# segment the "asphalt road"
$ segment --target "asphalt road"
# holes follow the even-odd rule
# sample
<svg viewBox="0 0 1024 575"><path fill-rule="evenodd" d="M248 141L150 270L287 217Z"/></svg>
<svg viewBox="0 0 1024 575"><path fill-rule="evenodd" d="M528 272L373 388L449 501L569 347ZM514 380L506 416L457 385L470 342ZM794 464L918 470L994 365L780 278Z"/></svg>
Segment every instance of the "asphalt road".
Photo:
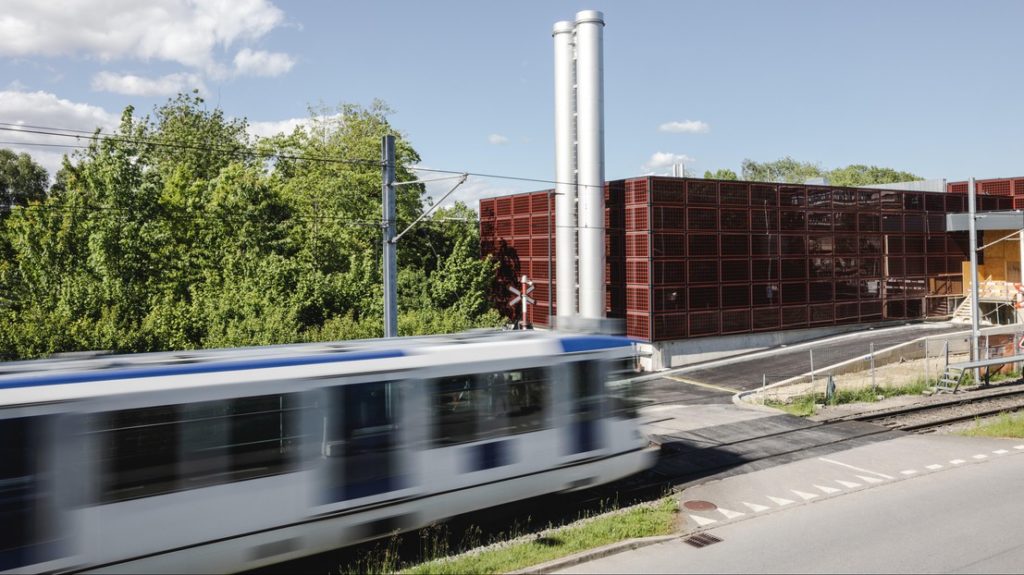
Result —
<svg viewBox="0 0 1024 575"><path fill-rule="evenodd" d="M815 349L815 369L866 355L873 342L875 350L879 350L926 336L930 337L966 330L963 326L938 325L925 323L880 330L870 330L773 350L769 352L754 354L748 358L740 358L724 365L720 362L712 362L705 369L699 366L673 371L680 378L740 391L755 389L762 385L762 375L767 374L769 384L810 372L810 358L809 349Z"/></svg>
<svg viewBox="0 0 1024 575"><path fill-rule="evenodd" d="M1024 541L1019 522L1024 509L1024 446L1017 441L933 436L918 436L812 459L698 488L682 495L683 502L716 503L705 511L688 512L685 504L680 507L692 530L700 530L722 541L698 548L685 543L686 536L671 541L613 555L565 569L569 573L1020 573L1024 560Z"/></svg>

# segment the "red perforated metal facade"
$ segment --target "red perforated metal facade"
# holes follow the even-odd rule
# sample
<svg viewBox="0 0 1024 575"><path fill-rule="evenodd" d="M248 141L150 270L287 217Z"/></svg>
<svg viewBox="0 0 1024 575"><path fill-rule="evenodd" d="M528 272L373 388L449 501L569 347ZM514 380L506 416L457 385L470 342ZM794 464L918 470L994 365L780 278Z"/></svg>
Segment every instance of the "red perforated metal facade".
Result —
<svg viewBox="0 0 1024 575"><path fill-rule="evenodd" d="M966 258L967 234L945 232L945 213L965 211L966 203L955 182L943 193L705 180L651 176L611 182L606 187L606 265L608 317L624 318L628 336L653 341L896 319L913 319L948 313L945 298L962 292L961 262ZM481 200L481 249L502 263L493 299L511 318L517 311L504 304L511 296L506 287L526 273L536 284L529 322L547 327L554 269L554 205L552 191ZM1016 182L1009 181L1010 195L992 191L979 197L980 210L1012 209Z"/></svg>

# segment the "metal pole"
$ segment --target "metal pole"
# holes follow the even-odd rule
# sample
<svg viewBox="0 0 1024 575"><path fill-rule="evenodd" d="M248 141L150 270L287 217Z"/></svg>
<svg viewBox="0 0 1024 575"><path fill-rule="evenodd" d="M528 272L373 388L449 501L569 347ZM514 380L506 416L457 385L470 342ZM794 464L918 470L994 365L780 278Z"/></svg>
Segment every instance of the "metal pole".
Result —
<svg viewBox="0 0 1024 575"><path fill-rule="evenodd" d="M872 390L876 389L875 370L874 346L873 342L869 342L870 364L870 370Z"/></svg>
<svg viewBox="0 0 1024 575"><path fill-rule="evenodd" d="M985 335L986 341L984 358L987 360L991 358L990 351L991 351L989 339L989 335L987 334ZM985 366L985 372L984 385L988 385L990 380L991 370L991 366Z"/></svg>
<svg viewBox="0 0 1024 575"><path fill-rule="evenodd" d="M1019 240L1018 242L1019 256L1021 261L1020 270L1018 281L1021 286L1024 286L1024 222L1022 222L1022 230L1018 235ZM1018 324L1024 323L1024 307L1017 307L1016 311ZM1014 298L1015 305L1020 306L1023 300L1022 299L1021 291L1019 288ZM1014 341L1012 345L1016 346L1016 341Z"/></svg>
<svg viewBox="0 0 1024 575"><path fill-rule="evenodd" d="M766 395L766 374L763 373L762 378L762 388L761 393L762 405L766 404L765 403Z"/></svg>
<svg viewBox="0 0 1024 575"><path fill-rule="evenodd" d="M924 367L925 383L926 387L929 383L929 369L928 362L929 364L928 344L928 340L926 337L923 342L924 344Z"/></svg>
<svg viewBox="0 0 1024 575"><path fill-rule="evenodd" d="M527 329L528 319L528 277L524 274L521 278L521 329Z"/></svg>
<svg viewBox="0 0 1024 575"><path fill-rule="evenodd" d="M814 366L813 349L810 349L809 352L810 372L811 388L812 394L814 387Z"/></svg>
<svg viewBox="0 0 1024 575"><path fill-rule="evenodd" d="M947 338L944 342L944 372L948 370L949 362L949 341Z"/></svg>
<svg viewBox="0 0 1024 575"><path fill-rule="evenodd" d="M386 134L382 139L382 196L383 264L384 300L384 336L388 338L397 336L397 265L395 236L396 228L396 203L394 183L395 177L395 136Z"/></svg>
<svg viewBox="0 0 1024 575"><path fill-rule="evenodd" d="M979 359L978 347L979 331L979 287L977 263L976 196L975 178L970 177L968 187L969 235L970 253L971 295L972 299L971 314L972 328L971 335L971 362ZM979 370L974 368L974 382L979 382Z"/></svg>
<svg viewBox="0 0 1024 575"><path fill-rule="evenodd" d="M553 216L553 211L554 207L553 198L554 190L550 190L548 195L547 218L548 235L547 250L548 254L547 271L548 285L547 283L548 313L548 326L549 330L554 328L553 304L554 294L553 286L554 282L553 271L553 255L552 234L554 225Z"/></svg>

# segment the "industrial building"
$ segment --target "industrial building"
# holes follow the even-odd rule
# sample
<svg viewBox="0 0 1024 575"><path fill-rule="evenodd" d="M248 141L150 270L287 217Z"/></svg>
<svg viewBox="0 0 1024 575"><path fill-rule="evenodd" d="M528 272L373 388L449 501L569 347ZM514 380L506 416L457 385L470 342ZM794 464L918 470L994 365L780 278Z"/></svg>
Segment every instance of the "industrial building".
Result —
<svg viewBox="0 0 1024 575"><path fill-rule="evenodd" d="M491 301L511 319L526 325L602 331L610 318L623 320L626 334L644 343L645 369L659 369L715 356L783 344L887 322L957 317L974 304L965 294L974 292L989 320L1017 319L1024 245L1024 212L1007 212L1024 204L1024 179L980 180L971 195L968 182L927 181L853 188L814 184L787 184L650 176L604 181L603 13L589 9L552 26L554 66L554 189L480 200L480 251L500 262ZM976 254L980 281L971 283L970 254ZM1018 249L1007 249L1009 238L1017 239ZM968 210L979 217L964 221ZM973 324L980 318L968 312Z"/></svg>
<svg viewBox="0 0 1024 575"><path fill-rule="evenodd" d="M964 300L969 244L968 232L947 230L947 215L967 211L967 194L748 182L647 176L609 182L605 186L605 310L609 318L623 318L627 335L666 349L673 342L718 336L744 336L745 345L757 345L751 334L774 332L820 328L851 327L883 321L950 317ZM501 263L494 298L510 318L519 319L520 307L501 304L514 297L508 286L518 288L523 275L532 283L534 303L527 307L526 323L547 328L558 313L554 189L480 200L481 250ZM1014 271L1005 267L993 274L1005 250L998 242L980 256L980 277L1008 281ZM1012 195L978 195L979 213L1012 209ZM989 235L978 244L999 239Z"/></svg>

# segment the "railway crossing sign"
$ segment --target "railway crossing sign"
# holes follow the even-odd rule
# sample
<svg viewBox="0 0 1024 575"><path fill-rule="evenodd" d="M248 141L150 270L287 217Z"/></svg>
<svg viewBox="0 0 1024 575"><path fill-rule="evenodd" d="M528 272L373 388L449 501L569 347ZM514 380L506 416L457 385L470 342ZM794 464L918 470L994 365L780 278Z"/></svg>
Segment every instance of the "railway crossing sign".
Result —
<svg viewBox="0 0 1024 575"><path fill-rule="evenodd" d="M534 290L533 282L524 275L521 280L524 287L522 291L513 286L508 286L508 290L517 296L510 300L509 305L513 306L519 303L523 295L524 289L526 294L531 294ZM534 299L528 295L525 295L525 303L530 304L536 303Z"/></svg>
<svg viewBox="0 0 1024 575"><path fill-rule="evenodd" d="M528 305L536 303L534 299L528 295L534 291L533 282L524 274L520 279L521 287L517 289L513 286L508 286L509 291L516 295L508 304L513 307L518 303L522 302L522 307L520 323L521 329L525 329L528 322Z"/></svg>

